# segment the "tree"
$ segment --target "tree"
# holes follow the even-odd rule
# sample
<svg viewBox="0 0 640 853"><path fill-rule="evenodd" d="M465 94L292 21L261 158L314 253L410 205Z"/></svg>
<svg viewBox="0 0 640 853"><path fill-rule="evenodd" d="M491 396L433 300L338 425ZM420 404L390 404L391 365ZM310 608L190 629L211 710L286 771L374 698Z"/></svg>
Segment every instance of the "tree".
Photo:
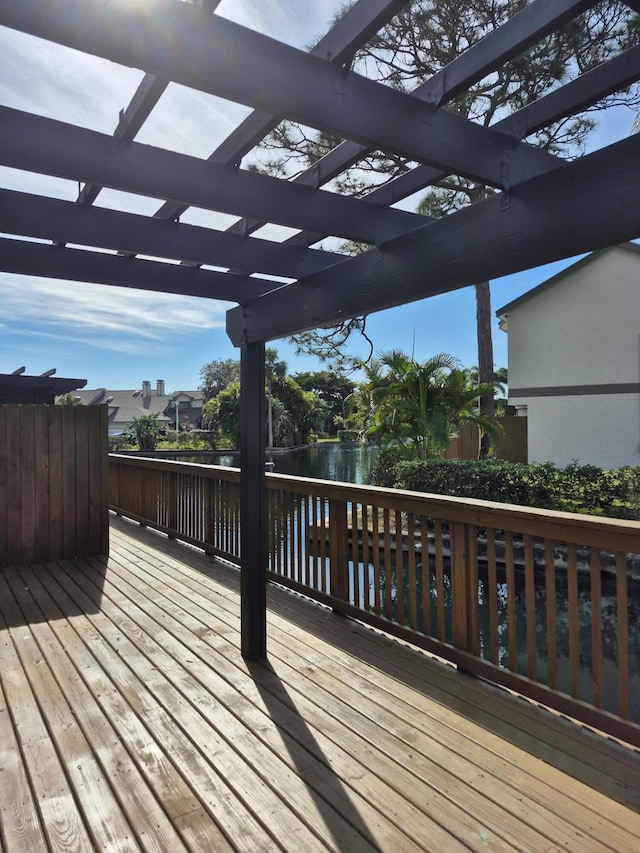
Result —
<svg viewBox="0 0 640 853"><path fill-rule="evenodd" d="M329 434L335 434L338 428L343 425L346 414L345 407L346 401L353 393L356 387L356 383L345 375L327 370L322 371L296 373L293 377L298 384L305 390L314 392L326 405L326 417L323 431Z"/></svg>
<svg viewBox="0 0 640 853"><path fill-rule="evenodd" d="M206 364L201 368L200 373L201 380L200 389L203 393L203 400L205 403L214 398L234 381L239 381L240 375L240 362L233 359L227 359L223 360L214 360Z"/></svg>
<svg viewBox="0 0 640 853"><path fill-rule="evenodd" d="M208 400L203 407L203 421L209 429L215 432L218 442L227 444L233 448L237 448L240 443L240 379L234 379L213 398Z"/></svg>
<svg viewBox="0 0 640 853"><path fill-rule="evenodd" d="M58 405L66 405L75 406L84 405L82 399L71 392L56 397L55 404Z"/></svg>
<svg viewBox="0 0 640 853"><path fill-rule="evenodd" d="M277 352L272 350L271 362L273 369L270 379L266 378L265 384L269 389L270 406L266 416L268 430L270 425L272 430L268 446L288 446L305 443L311 431L317 428L318 422L324 415L324 404L314 393L302 389L293 378L285 375L286 364L276 359ZM234 447L240 446L240 380L235 380L205 404L203 411L203 419L208 428L216 432L218 442Z"/></svg>
<svg viewBox="0 0 640 853"><path fill-rule="evenodd" d="M372 405L371 419L367 434L382 440L383 444L398 444L410 455L423 459L441 455L453 434L462 422L475 422L482 430L496 431L493 421L477 409L477 400L481 395L492 392L492 387L470 385L466 374L453 356L442 352L421 364L397 349L383 354L376 361L370 374L373 378L370 386Z"/></svg>
<svg viewBox="0 0 640 853"><path fill-rule="evenodd" d="M291 376L276 376L272 379L274 402L274 446L289 446L307 443L310 432L317 430L324 416L325 408L319 397L312 392L303 390Z"/></svg>
<svg viewBox="0 0 640 853"><path fill-rule="evenodd" d="M447 96L437 103L487 127L503 116L515 112L637 42L640 26L640 17L621 2L601 2L558 30L453 98ZM460 52L481 40L527 5L527 0L413 0L358 52L355 69L399 89L410 92L449 64ZM309 136L304 128L284 121L264 142L264 148L272 153L266 157L265 168L272 173L290 173L294 168L311 166L340 141L326 133ZM580 151L595 123L590 113L617 104L637 105L640 101L637 86L620 95L608 97L581 116L566 118L529 136L528 141L544 149L569 156ZM363 158L335 182L336 190L362 196L374 185L382 184L414 166L404 158L376 151ZM489 196L494 190L459 176L444 176L426 193L417 209L425 215L439 217ZM490 386L494 369L491 323L490 282L480 282L475 286L479 377L481 384ZM301 339L308 350L319 349L331 332L324 330ZM352 322L341 322L337 339L342 347L352 330L362 327L362 317ZM491 418L494 412L493 393L481 398L481 410ZM487 433L481 455L487 455L490 441Z"/></svg>
<svg viewBox="0 0 640 853"><path fill-rule="evenodd" d="M162 437L163 431L157 414L146 414L133 418L125 433L128 439L137 444L140 450L155 450L159 439Z"/></svg>
<svg viewBox="0 0 640 853"><path fill-rule="evenodd" d="M265 350L265 378L267 390L267 446L271 449L274 445L272 385L275 377L285 377L287 370L287 366L285 362L278 359L277 350L268 346Z"/></svg>

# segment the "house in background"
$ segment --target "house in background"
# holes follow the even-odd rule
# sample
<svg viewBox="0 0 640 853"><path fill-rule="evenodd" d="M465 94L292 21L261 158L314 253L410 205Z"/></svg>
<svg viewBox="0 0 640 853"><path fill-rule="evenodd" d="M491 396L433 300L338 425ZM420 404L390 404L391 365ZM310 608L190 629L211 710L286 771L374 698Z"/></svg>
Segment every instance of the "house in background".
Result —
<svg viewBox="0 0 640 853"><path fill-rule="evenodd" d="M640 464L640 245L629 243L593 253L496 311L501 327L508 335L509 404L528 419L529 462L551 461L562 467L575 460L607 469Z"/></svg>
<svg viewBox="0 0 640 853"><path fill-rule="evenodd" d="M135 417L147 414L157 414L160 423L170 429L175 428L177 422L181 427L198 428L202 426L203 397L201 391L176 391L172 393L166 393L164 380L157 380L155 389L152 389L150 381L144 380L141 389L127 390L108 390L104 388L77 392L76 396L86 405L95 405L104 404L108 405L109 435L118 435L125 431Z"/></svg>

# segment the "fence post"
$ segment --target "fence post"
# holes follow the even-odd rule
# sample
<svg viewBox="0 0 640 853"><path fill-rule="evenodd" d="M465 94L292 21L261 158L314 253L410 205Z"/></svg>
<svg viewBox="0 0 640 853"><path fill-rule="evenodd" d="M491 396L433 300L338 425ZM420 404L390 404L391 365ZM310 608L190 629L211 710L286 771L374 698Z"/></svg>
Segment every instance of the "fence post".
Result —
<svg viewBox="0 0 640 853"><path fill-rule="evenodd" d="M452 639L454 647L478 655L477 616L478 604L477 581L477 566L472 565L477 550L469 538L474 532L474 527L459 521L451 521L450 526L450 557L452 612Z"/></svg>
<svg viewBox="0 0 640 853"><path fill-rule="evenodd" d="M332 498L329 501L329 549L330 571L330 592L332 597L341 601L348 601L348 547L347 524L347 506L346 501ZM340 612L340 608L335 606L333 611Z"/></svg>

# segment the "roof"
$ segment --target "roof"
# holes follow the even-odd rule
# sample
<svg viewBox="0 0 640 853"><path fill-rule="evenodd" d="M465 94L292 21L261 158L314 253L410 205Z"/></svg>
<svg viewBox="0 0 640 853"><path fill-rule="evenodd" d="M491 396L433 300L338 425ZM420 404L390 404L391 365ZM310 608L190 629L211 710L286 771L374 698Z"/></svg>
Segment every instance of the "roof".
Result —
<svg viewBox="0 0 640 853"><path fill-rule="evenodd" d="M49 116L1 106L0 164L12 169L17 189L0 192L0 271L193 295L238 303L227 314L227 332L236 346L263 342L630 240L639 237L640 134L623 139L570 162L523 141L533 133L629 87L640 78L640 46L636 45L487 127L447 110L451 101L586 11L589 3L534 0L408 94L366 78L367 67L350 68L354 53L407 4L401 0L359 0L338 16L330 30L308 53L218 15L219 0L194 4L168 0L127 3L105 0L25 0L0 4L0 25L142 73L137 91L114 121L114 135L87 128L82 106L105 93L91 90L82 75L65 83L74 89L68 112ZM134 140L170 82L238 104L244 117L206 159ZM242 167L243 158L284 117L337 138L339 144L295 179L270 177ZM448 175L458 175L495 190L488 198L437 221L393 206ZM357 199L322 188L371 149L406 161L407 173ZM178 221L190 206L240 217L225 231ZM351 258L316 246L326 237L364 242L369 250ZM39 189L40 175L82 186L76 202ZM266 223L293 227L294 235L284 241L246 237ZM167 199L153 215L125 212L139 198ZM126 203L92 205L104 186L125 194ZM208 102L212 121L217 109ZM640 11L640 1L626 4Z"/></svg>
<svg viewBox="0 0 640 853"><path fill-rule="evenodd" d="M159 395L153 387L145 398L143 390L138 389L112 390L101 388L79 392L77 396L87 405L108 404L110 412L110 422L128 423L134 418L148 414L156 414L161 422L173 422L175 418L173 401L178 397L186 395L194 399L202 399L202 391L177 391L169 394ZM168 416L163 413L169 409Z"/></svg>
<svg viewBox="0 0 640 853"><path fill-rule="evenodd" d="M547 289L556 285L564 279L609 253L620 250L633 253L640 259L640 244L634 243L625 243L589 254L576 262L500 308L495 312L500 321L500 328L505 330L509 312L525 303Z"/></svg>
<svg viewBox="0 0 640 853"><path fill-rule="evenodd" d="M85 386L88 380L56 377L49 375L35 376L13 373L11 374L0 374L0 403L26 403L53 404L57 396L63 395Z"/></svg>

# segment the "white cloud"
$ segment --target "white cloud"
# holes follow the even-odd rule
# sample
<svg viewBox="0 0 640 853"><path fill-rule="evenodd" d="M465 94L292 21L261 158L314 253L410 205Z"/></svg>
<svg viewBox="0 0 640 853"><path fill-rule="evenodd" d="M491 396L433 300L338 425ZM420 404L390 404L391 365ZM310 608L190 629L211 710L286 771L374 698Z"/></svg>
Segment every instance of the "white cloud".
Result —
<svg viewBox="0 0 640 853"><path fill-rule="evenodd" d="M86 335L86 342L104 348L116 347L122 351L123 339L137 351L140 343L165 339L170 330L175 339L183 339L195 331L211 330L223 327L228 304L203 299L166 294L159 294L100 285L86 285L45 279L3 275L0 279L0 299L3 322L15 332L27 328L31 334L66 337L62 330L67 330L77 340Z"/></svg>

